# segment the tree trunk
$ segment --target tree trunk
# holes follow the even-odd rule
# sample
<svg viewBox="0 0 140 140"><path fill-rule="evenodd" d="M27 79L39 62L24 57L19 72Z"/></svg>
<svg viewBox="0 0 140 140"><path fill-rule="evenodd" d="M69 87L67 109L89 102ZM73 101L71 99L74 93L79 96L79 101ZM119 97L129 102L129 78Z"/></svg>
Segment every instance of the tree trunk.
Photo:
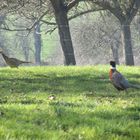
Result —
<svg viewBox="0 0 140 140"><path fill-rule="evenodd" d="M125 58L125 64L128 65L134 65L134 60L132 46L131 37L130 24L129 23L125 24L127 23L123 24L121 24L122 43L124 48Z"/></svg>
<svg viewBox="0 0 140 140"><path fill-rule="evenodd" d="M118 52L119 46L117 42L115 44L114 42L111 46L111 48L114 60L115 60L116 64L119 64L119 53Z"/></svg>
<svg viewBox="0 0 140 140"><path fill-rule="evenodd" d="M35 51L35 62L36 64L40 64L41 62L41 35L39 34L40 32L40 26L39 22L38 22L35 27L34 32L34 37Z"/></svg>
<svg viewBox="0 0 140 140"><path fill-rule="evenodd" d="M22 37L21 44L23 45L21 45L25 59L27 62L29 59L29 46L28 37L24 37L23 39Z"/></svg>
<svg viewBox="0 0 140 140"><path fill-rule="evenodd" d="M5 41L3 32L0 30L0 48L4 48L4 45ZM5 16L0 16L0 28L5 21Z"/></svg>
<svg viewBox="0 0 140 140"><path fill-rule="evenodd" d="M56 22L58 26L59 33L60 39L61 44L65 59L65 65L76 65L75 57L74 52L74 51L71 38L69 26L67 15L67 10L64 4L64 0L51 0L52 5L53 5L55 16Z"/></svg>

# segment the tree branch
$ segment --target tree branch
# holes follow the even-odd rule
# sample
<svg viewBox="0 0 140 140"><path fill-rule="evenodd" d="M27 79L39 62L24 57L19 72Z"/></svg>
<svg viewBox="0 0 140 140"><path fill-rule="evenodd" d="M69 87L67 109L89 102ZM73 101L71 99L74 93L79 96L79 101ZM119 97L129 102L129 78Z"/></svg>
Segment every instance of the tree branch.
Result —
<svg viewBox="0 0 140 140"><path fill-rule="evenodd" d="M99 1L95 2L94 3L102 7L107 10L108 10L113 14L121 21L123 21L124 17L123 12L122 14L121 10L118 10L118 7L112 7L108 1L99 2L101 1L97 2ZM117 3L116 2L116 4L117 4Z"/></svg>
<svg viewBox="0 0 140 140"><path fill-rule="evenodd" d="M37 19L35 18L34 17L35 20L31 26L26 28L12 29L11 29L8 27L7 26L3 27L0 28L1 29L9 31L28 31L28 35L31 31L42 18L46 15L48 11L46 11ZM31 19L32 21L33 19L33 18Z"/></svg>
<svg viewBox="0 0 140 140"><path fill-rule="evenodd" d="M68 11L72 8L77 4L78 4L80 0L73 0L69 3L68 3L67 7L67 11Z"/></svg>
<svg viewBox="0 0 140 140"><path fill-rule="evenodd" d="M117 17L122 23L124 19L125 18L123 13L122 10L118 10L118 1L117 3L116 0L113 0L113 1L115 5L116 3L117 7L113 7L110 3L109 0L79 0L79 2L83 1L87 2L91 2L101 7L105 10L107 10L111 12L111 13L115 15L115 17Z"/></svg>
<svg viewBox="0 0 140 140"><path fill-rule="evenodd" d="M41 19L40 21L47 24L48 25L56 25L56 22L51 22Z"/></svg>
<svg viewBox="0 0 140 140"><path fill-rule="evenodd" d="M88 13L99 11L104 10L103 8L98 8L100 9L91 9L86 11L80 12L68 18L68 20L71 20L78 17L79 16L81 16Z"/></svg>
<svg viewBox="0 0 140 140"><path fill-rule="evenodd" d="M140 0L134 0L134 1L130 6L128 10L127 9L126 17L129 23L131 22L137 13L139 8L140 8Z"/></svg>
<svg viewBox="0 0 140 140"><path fill-rule="evenodd" d="M57 30L57 26L54 27L54 28L47 30L45 34L50 33L50 34L54 31L55 31L56 28Z"/></svg>
<svg viewBox="0 0 140 140"><path fill-rule="evenodd" d="M123 14L123 12L118 1L119 0L112 0L115 6L115 7L118 11L118 13L119 11L122 16Z"/></svg>

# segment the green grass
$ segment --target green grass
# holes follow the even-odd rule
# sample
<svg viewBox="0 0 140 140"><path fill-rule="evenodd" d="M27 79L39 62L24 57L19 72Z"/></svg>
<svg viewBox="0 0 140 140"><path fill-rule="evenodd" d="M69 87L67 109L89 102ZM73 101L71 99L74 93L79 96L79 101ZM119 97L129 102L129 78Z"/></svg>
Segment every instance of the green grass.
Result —
<svg viewBox="0 0 140 140"><path fill-rule="evenodd" d="M129 89L128 93L124 92L118 92L110 83L108 79L108 72L109 66L104 66L68 67L59 66L55 67L21 67L18 69L0 68L0 140L106 140L140 140L140 90L133 89ZM128 67L120 66L119 70L128 78L130 82L140 84L140 67ZM56 99L51 101L48 97L51 95L55 95Z"/></svg>

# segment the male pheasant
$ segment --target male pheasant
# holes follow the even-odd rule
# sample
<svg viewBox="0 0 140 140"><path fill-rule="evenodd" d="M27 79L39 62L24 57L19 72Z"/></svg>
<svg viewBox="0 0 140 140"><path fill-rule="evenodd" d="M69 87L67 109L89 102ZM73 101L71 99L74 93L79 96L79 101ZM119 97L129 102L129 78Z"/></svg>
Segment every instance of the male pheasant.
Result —
<svg viewBox="0 0 140 140"><path fill-rule="evenodd" d="M121 73L116 70L116 65L115 61L110 61L111 69L110 67L109 77L112 83L116 89L120 91L123 90L127 90L129 88L136 88L140 89L140 86L138 85L134 85L129 83L127 79L125 79L125 78Z"/></svg>
<svg viewBox="0 0 140 140"><path fill-rule="evenodd" d="M30 62L24 61L16 59L17 58L10 58L7 56L1 51L0 52L2 55L4 59L7 64L8 65L12 68L18 68L19 65L25 63L32 63Z"/></svg>

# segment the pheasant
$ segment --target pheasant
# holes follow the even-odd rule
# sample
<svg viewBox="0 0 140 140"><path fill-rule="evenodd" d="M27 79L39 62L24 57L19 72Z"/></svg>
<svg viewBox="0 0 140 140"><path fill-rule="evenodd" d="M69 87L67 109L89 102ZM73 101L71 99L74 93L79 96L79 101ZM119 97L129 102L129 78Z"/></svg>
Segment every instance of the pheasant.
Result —
<svg viewBox="0 0 140 140"><path fill-rule="evenodd" d="M136 88L140 89L140 86L138 85L134 85L129 83L127 79L119 72L116 70L116 65L115 61L110 61L111 69L110 67L109 77L112 83L117 90L122 91L120 90L125 90L125 91L129 88Z"/></svg>
<svg viewBox="0 0 140 140"><path fill-rule="evenodd" d="M4 59L7 64L8 65L12 68L18 68L19 65L25 63L32 63L30 62L24 61L16 59L17 58L10 58L7 56L1 51L0 52L2 55Z"/></svg>

